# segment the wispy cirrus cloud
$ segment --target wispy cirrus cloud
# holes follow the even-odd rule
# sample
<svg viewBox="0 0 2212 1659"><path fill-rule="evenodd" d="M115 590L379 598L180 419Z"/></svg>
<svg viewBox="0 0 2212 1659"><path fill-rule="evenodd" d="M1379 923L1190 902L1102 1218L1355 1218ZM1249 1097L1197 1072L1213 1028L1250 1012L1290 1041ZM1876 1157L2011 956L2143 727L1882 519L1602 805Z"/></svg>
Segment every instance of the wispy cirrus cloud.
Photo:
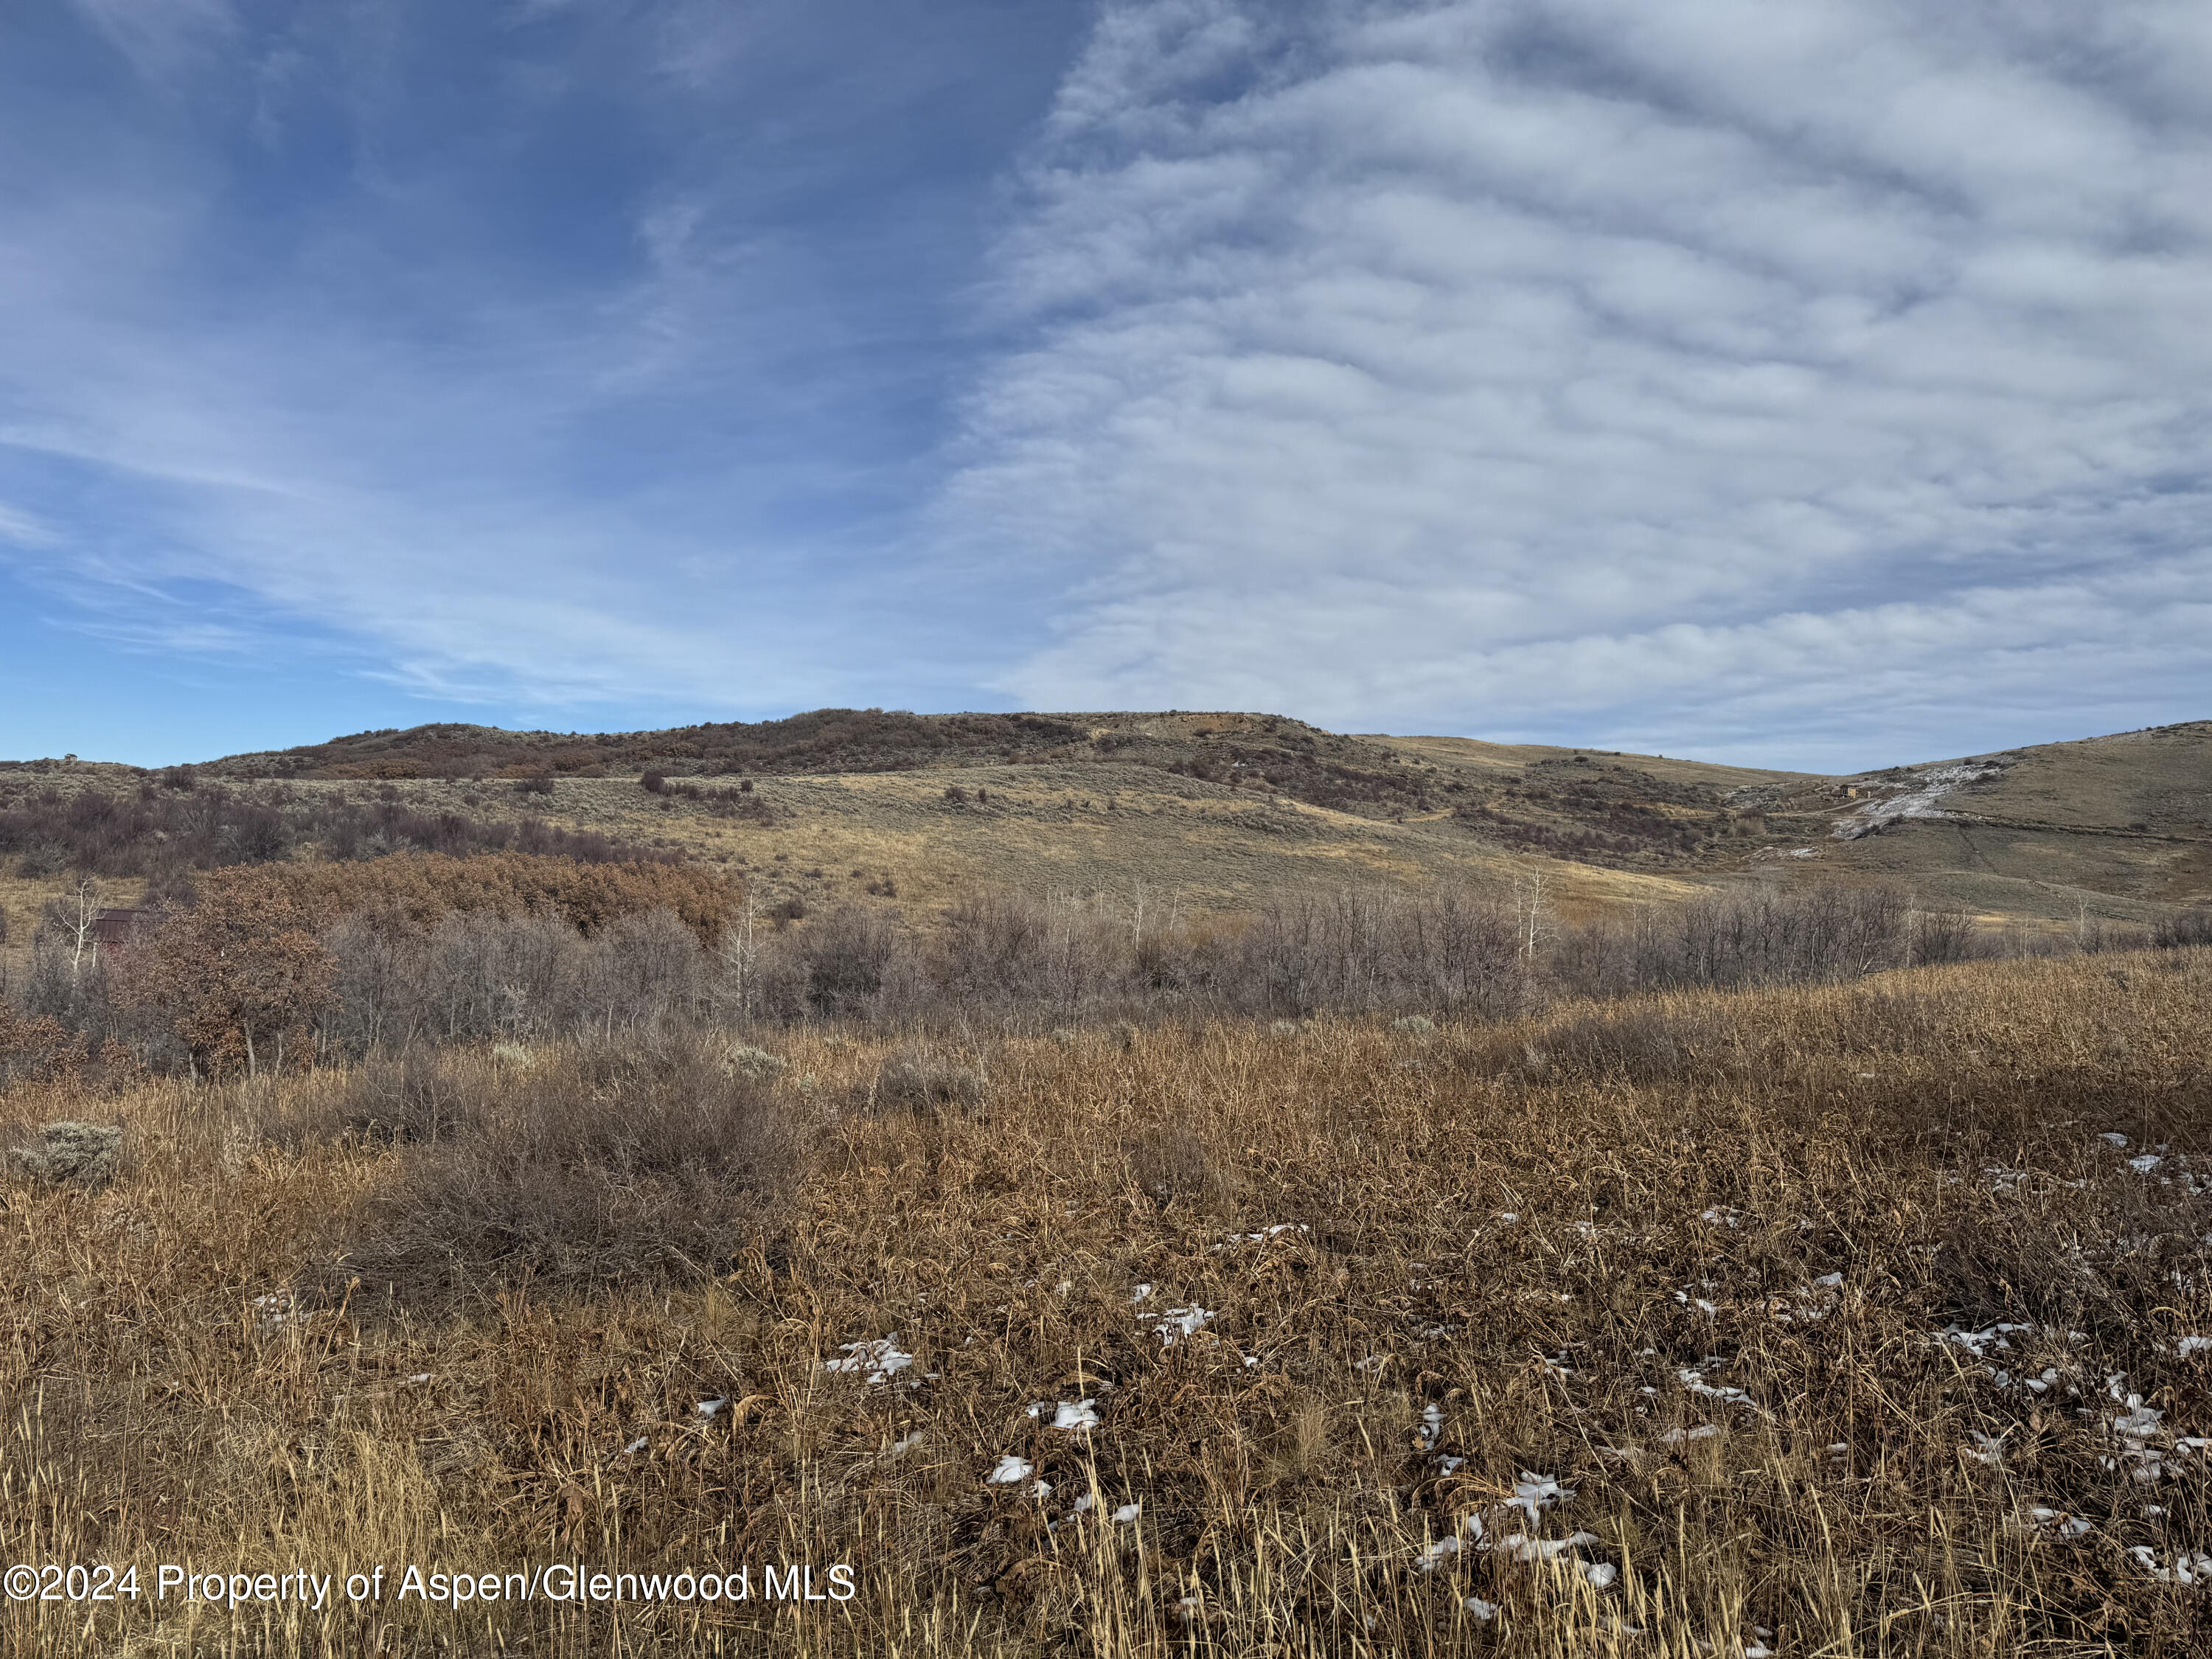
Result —
<svg viewBox="0 0 2212 1659"><path fill-rule="evenodd" d="M144 76L162 82L201 65L206 57L232 40L238 29L238 19L229 0L163 0L154 5L141 0L69 0L75 10Z"/></svg>
<svg viewBox="0 0 2212 1659"><path fill-rule="evenodd" d="M1287 707L1335 724L1583 737L1839 763L2198 713L2212 680L2212 535L2206 531L2212 415L2212 29L2196 9L1574 0L1541 4L1116 0L1067 81L1003 259L1002 301L1034 329L1031 347L994 367L970 406L969 462L945 501L955 533L1042 556L1060 581L1055 639L1003 681L1018 700L1042 704Z"/></svg>
<svg viewBox="0 0 2212 1659"><path fill-rule="evenodd" d="M142 650L317 654L432 701L475 700L504 711L734 712L882 696L905 647L924 686L969 675L935 584L892 557L890 514L915 492L956 364L957 295L982 246L980 210L1015 131L1042 112L1073 20L1010 18L988 0L888 17L866 0L723 5L435 7L419 0L151 9L49 0L0 70L0 499L46 537L11 536L0 559L52 604L52 623Z"/></svg>

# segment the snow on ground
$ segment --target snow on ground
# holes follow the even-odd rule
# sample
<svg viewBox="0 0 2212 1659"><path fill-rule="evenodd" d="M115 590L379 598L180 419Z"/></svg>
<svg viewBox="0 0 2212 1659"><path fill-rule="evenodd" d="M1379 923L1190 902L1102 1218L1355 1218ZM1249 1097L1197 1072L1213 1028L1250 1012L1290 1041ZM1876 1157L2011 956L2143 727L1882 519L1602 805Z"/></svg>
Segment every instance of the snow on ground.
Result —
<svg viewBox="0 0 2212 1659"><path fill-rule="evenodd" d="M1972 761L1952 765L1924 769L1913 775L1911 785L1897 793L1863 803L1853 813L1838 823L1832 833L1836 839L1856 840L1905 818L1943 818L1950 816L1937 803L1956 789L2001 775L2006 768L2000 761Z"/></svg>
<svg viewBox="0 0 2212 1659"><path fill-rule="evenodd" d="M843 1358L823 1361L822 1367L826 1371L850 1374L864 1374L869 1383L882 1383L915 1363L915 1356L896 1348L897 1333L894 1332L882 1339L841 1345Z"/></svg>
<svg viewBox="0 0 2212 1659"><path fill-rule="evenodd" d="M1172 1346L1176 1340L1191 1337L1216 1316L1215 1312L1194 1304L1186 1307L1168 1309L1161 1315L1139 1315L1139 1319L1158 1318L1160 1322L1156 1329L1164 1348Z"/></svg>
<svg viewBox="0 0 2212 1659"><path fill-rule="evenodd" d="M1517 1477L1513 1497L1489 1509L1463 1516L1455 1532L1430 1542L1416 1555L1415 1565L1421 1572L1432 1572L1464 1552L1492 1553L1523 1565L1558 1565L1571 1568L1595 1589L1606 1589L1616 1581L1619 1569L1613 1564L1587 1559L1590 1547L1602 1543L1595 1534L1578 1529L1562 1538L1547 1539L1534 1535L1545 1510L1572 1501L1576 1490L1563 1486L1556 1478L1524 1470Z"/></svg>
<svg viewBox="0 0 2212 1659"><path fill-rule="evenodd" d="M1686 1390L1700 1397L1712 1399L1725 1405L1736 1406L1763 1414L1765 1409L1742 1389L1727 1385L1715 1385L1707 1382L1699 1370L1692 1368L1682 1368L1677 1371L1678 1381Z"/></svg>
<svg viewBox="0 0 2212 1659"><path fill-rule="evenodd" d="M2150 1546L2135 1546L2127 1552L2136 1565L2158 1581L2188 1586L2212 1584L2212 1554L2177 1549L2162 1565L2158 1553Z"/></svg>
<svg viewBox="0 0 2212 1659"><path fill-rule="evenodd" d="M1086 1430L1098 1425L1100 1419L1095 1407L1096 1399L1085 1399L1075 1402L1035 1402L1027 1407L1027 1415L1033 1419L1041 1419L1047 1410L1054 1413L1051 1425L1054 1429L1066 1431Z"/></svg>

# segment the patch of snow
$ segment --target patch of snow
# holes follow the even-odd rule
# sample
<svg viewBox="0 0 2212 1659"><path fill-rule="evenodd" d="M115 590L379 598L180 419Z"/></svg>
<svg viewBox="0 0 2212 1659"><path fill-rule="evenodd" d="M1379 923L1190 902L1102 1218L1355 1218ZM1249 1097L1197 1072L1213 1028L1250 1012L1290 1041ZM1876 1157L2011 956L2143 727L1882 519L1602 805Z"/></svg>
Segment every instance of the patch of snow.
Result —
<svg viewBox="0 0 2212 1659"><path fill-rule="evenodd" d="M1126 1524L1138 1521L1141 1513L1141 1503L1133 1503L1120 1506L1114 1511L1112 1518L1116 1523Z"/></svg>
<svg viewBox="0 0 2212 1659"><path fill-rule="evenodd" d="M1499 1610L1498 1604L1474 1596L1469 1596L1463 1601L1463 1607L1468 1613L1480 1622L1489 1622L1495 1619Z"/></svg>
<svg viewBox="0 0 2212 1659"><path fill-rule="evenodd" d="M1441 1436L1443 1419L1440 1407L1432 1402L1424 1407L1422 1413L1422 1424L1416 1449L1422 1451L1432 1450Z"/></svg>
<svg viewBox="0 0 2212 1659"><path fill-rule="evenodd" d="M649 1437L641 1436L624 1447L623 1455L630 1455L646 1448L649 1443Z"/></svg>
<svg viewBox="0 0 2212 1659"><path fill-rule="evenodd" d="M1601 1541L1594 1534L1578 1531L1562 1540L1536 1540L1518 1533L1481 1547L1503 1552L1513 1559L1525 1563L1547 1563L1554 1561L1567 1552Z"/></svg>
<svg viewBox="0 0 2212 1659"><path fill-rule="evenodd" d="M2092 1524L2087 1519L2074 1514L2042 1506L2035 1506L2030 1510L2031 1522L2037 1529L2063 1537L2079 1537L2092 1530Z"/></svg>
<svg viewBox="0 0 2212 1659"><path fill-rule="evenodd" d="M1571 1500L1575 1495L1574 1489L1565 1488L1554 1478L1537 1475L1526 1470L1520 1472L1514 1497L1501 1505L1506 1510L1519 1509L1526 1511L1532 1522L1539 1518L1540 1510L1555 1504Z"/></svg>
<svg viewBox="0 0 2212 1659"><path fill-rule="evenodd" d="M1980 1331L1966 1331L1954 1324L1939 1334L1942 1340L1966 1348L1977 1358L1984 1358L1993 1348L1997 1352L2011 1352L2009 1335L2033 1332L2036 1328L2031 1324L2000 1322Z"/></svg>
<svg viewBox="0 0 2212 1659"><path fill-rule="evenodd" d="M1725 1385L1716 1386L1706 1382L1699 1371L1692 1368L1684 1368L1678 1370L1678 1380L1685 1389L1701 1397L1714 1399L1729 1405L1739 1406L1763 1413L1764 1409L1742 1389Z"/></svg>
<svg viewBox="0 0 2212 1659"><path fill-rule="evenodd" d="M1188 1339L1216 1316L1215 1312L1194 1304L1188 1307L1170 1309L1159 1316L1161 1322L1156 1328L1164 1348L1171 1346L1179 1339Z"/></svg>
<svg viewBox="0 0 2212 1659"><path fill-rule="evenodd" d="M2005 769L2002 762L1968 762L1952 765L1925 768L1913 775L1912 787L1899 793L1865 802L1831 831L1834 839L1856 840L1899 821L1909 819L1941 819L1951 816L1938 806L1939 800L1956 789L2001 775Z"/></svg>
<svg viewBox="0 0 2212 1659"><path fill-rule="evenodd" d="M1722 1431L1718 1425L1704 1424L1690 1427L1678 1427L1667 1431L1659 1437L1662 1444L1672 1446L1718 1435Z"/></svg>
<svg viewBox="0 0 2212 1659"><path fill-rule="evenodd" d="M1264 1243L1286 1231L1306 1232L1310 1231L1306 1224L1274 1224L1254 1232L1230 1235L1229 1243Z"/></svg>
<svg viewBox="0 0 2212 1659"><path fill-rule="evenodd" d="M2128 1136L2114 1132L2104 1132L2099 1138L2118 1148L2124 1150L2130 1144Z"/></svg>
<svg viewBox="0 0 2212 1659"><path fill-rule="evenodd" d="M1988 1466L1997 1467L2002 1465L2005 1447L2005 1435L1990 1436L1978 1431L1968 1430L1968 1437L1975 1444L1966 1449L1968 1455Z"/></svg>
<svg viewBox="0 0 2212 1659"><path fill-rule="evenodd" d="M724 1407L728 1404L730 1396L725 1395L699 1401L695 1407L696 1413L701 1417L710 1420L714 1418Z"/></svg>
<svg viewBox="0 0 2212 1659"><path fill-rule="evenodd" d="M845 1374L865 1374L867 1383L881 1384L914 1364L915 1357L897 1348L896 1331L883 1339L842 1345L842 1358L821 1362L823 1370Z"/></svg>
<svg viewBox="0 0 2212 1659"><path fill-rule="evenodd" d="M2212 1338L2199 1334L2189 1334L2179 1339L2176 1351L2179 1358L2187 1358L2198 1352L2212 1352Z"/></svg>
<svg viewBox="0 0 2212 1659"><path fill-rule="evenodd" d="M1016 1484L1027 1478L1033 1473L1034 1465L1015 1454L1001 1454L995 1468L986 1476L986 1484Z"/></svg>
<svg viewBox="0 0 2212 1659"><path fill-rule="evenodd" d="M2168 1565L2161 1565L2156 1552L2149 1546L2135 1546L2126 1552L2137 1567L2160 1582L2190 1586L2212 1583L2212 1554L2179 1549L2172 1553Z"/></svg>

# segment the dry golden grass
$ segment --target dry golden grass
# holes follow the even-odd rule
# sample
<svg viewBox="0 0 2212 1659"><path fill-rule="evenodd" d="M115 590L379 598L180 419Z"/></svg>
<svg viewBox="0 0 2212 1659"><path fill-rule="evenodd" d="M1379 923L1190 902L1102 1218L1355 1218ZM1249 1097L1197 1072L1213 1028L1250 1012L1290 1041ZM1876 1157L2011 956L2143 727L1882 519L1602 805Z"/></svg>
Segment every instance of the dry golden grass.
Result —
<svg viewBox="0 0 2212 1659"><path fill-rule="evenodd" d="M628 778L558 779L552 794L529 798L529 811L562 826L672 848L714 865L741 869L765 908L796 896L814 908L846 901L927 915L982 889L1109 894L1127 903L1141 890L1153 915L1238 913L1285 890L1359 881L1419 887L1439 884L1500 884L1540 867L1553 903L1570 918L1639 904L1679 902L1701 890L1689 880L1503 853L1438 816L1394 823L1127 765L1094 763L1079 766L1000 766L757 780L754 792L775 814L767 824L716 814L702 804L647 793ZM428 779L388 785L399 799L425 811L487 811L504 803L499 786ZM303 794L363 787L309 781L288 786ZM947 787L988 793L988 801L949 802ZM895 895L876 892L889 876Z"/></svg>
<svg viewBox="0 0 2212 1659"><path fill-rule="evenodd" d="M105 1192L6 1188L0 1495L9 1562L183 1564L200 1571L388 1571L386 1600L336 1607L18 1604L0 1616L8 1653L1165 1654L2078 1655L2203 1652L2209 1591L2156 1578L2127 1553L2210 1550L2202 1451L2175 1442L2212 1430L2212 1325L2203 1189L2212 952L2178 951L1894 974L1852 986L1562 1008L1523 1024L1414 1033L1351 1023L1091 1031L919 1054L887 1039L816 1033L770 1042L788 1061L769 1085L812 1149L804 1180L713 1261L531 1283L526 1261L458 1234L451 1283L400 1292L344 1265L392 1224L392 1200L462 1142L343 1132L358 1079L337 1072L197 1091L163 1082L112 1102L17 1095L0 1105L18 1120L94 1115L127 1126L131 1170ZM752 1571L755 1600L733 1606L425 1606L391 1599L403 1566L503 1571L556 1560L626 1571ZM587 1053L448 1055L438 1081L481 1119L622 1075ZM764 1605L759 1568L787 1561L854 1569L851 1601ZM978 1072L981 1081L884 1109L885 1063ZM915 1363L881 1382L822 1364L891 1334ZM1158 1315L1196 1307L1212 1317L1169 1346ZM1054 1428L1058 1406L1089 1401L1096 1428ZM1033 1466L1018 1481L986 1483L1008 1454Z"/></svg>

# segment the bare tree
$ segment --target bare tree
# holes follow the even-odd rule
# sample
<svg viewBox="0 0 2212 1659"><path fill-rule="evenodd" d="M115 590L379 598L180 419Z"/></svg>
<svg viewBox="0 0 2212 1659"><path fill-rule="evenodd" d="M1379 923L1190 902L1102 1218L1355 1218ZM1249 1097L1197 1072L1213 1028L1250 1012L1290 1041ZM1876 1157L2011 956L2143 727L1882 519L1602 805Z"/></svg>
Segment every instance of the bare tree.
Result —
<svg viewBox="0 0 2212 1659"><path fill-rule="evenodd" d="M726 926L715 952L715 964L719 970L715 979L716 1001L722 1010L741 1022L751 1018L758 999L758 945L756 933L757 903L749 888L736 918Z"/></svg>
<svg viewBox="0 0 2212 1659"><path fill-rule="evenodd" d="M88 874L81 877L71 894L72 911L64 923L70 934L72 945L71 967L72 982L81 981L86 952L95 945L94 925L100 913L100 890L94 878Z"/></svg>
<svg viewBox="0 0 2212 1659"><path fill-rule="evenodd" d="M1516 934L1524 969L1534 971L1542 946L1556 935L1556 924L1548 898L1553 878L1540 867L1524 872L1514 880L1513 890Z"/></svg>

